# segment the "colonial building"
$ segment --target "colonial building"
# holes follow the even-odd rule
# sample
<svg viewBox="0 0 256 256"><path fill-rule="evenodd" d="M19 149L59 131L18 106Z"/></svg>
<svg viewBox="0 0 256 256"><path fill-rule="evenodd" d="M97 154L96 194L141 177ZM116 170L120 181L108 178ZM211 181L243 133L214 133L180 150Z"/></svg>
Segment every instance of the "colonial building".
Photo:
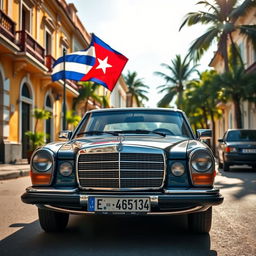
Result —
<svg viewBox="0 0 256 256"><path fill-rule="evenodd" d="M250 42L243 36L239 32L235 32L232 34L234 42L238 45L240 50L241 56L245 65L247 72L256 72L256 53L251 42ZM226 130L230 128L235 128L235 115L234 106L232 102L224 103L220 102L217 107L222 110L223 115L221 119L217 120L216 125L216 139L221 138ZM254 128L255 130L256 124L256 104L251 102L246 101L241 103L241 107L243 119L242 121L243 125L243 128ZM245 24L249 25L256 24L256 8L252 8L246 15L238 19L237 24ZM217 52L214 57L211 61L210 66L214 68L218 73L224 72L224 63L222 59ZM256 80L255 85L256 87Z"/></svg>
<svg viewBox="0 0 256 256"><path fill-rule="evenodd" d="M76 13L77 11L73 4L68 4L63 0L0 0L0 162L5 163L15 162L27 157L27 153L29 146L28 138L25 134L26 131L34 131L35 123L35 119L32 115L34 108L49 110L52 114L49 120L40 120L37 126L37 130L48 134L47 141L52 141L58 139L58 133L62 128L63 110L63 81L51 82L51 67L55 60L63 54L63 50L66 49L67 53L87 48L90 42L90 35L86 30L82 24ZM67 111L72 109L73 100L79 95L77 84L72 81L67 80L66 89L66 93ZM121 101L125 100L125 87L120 79L116 93L121 95ZM110 97L109 93L102 87L98 93ZM99 108L102 106L92 100L90 108Z"/></svg>

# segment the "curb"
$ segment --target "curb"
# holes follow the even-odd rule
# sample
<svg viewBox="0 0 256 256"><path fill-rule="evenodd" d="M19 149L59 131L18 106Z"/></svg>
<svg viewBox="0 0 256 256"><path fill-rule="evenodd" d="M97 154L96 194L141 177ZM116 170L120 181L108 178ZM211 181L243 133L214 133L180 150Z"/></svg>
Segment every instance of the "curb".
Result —
<svg viewBox="0 0 256 256"><path fill-rule="evenodd" d="M31 175L30 174L30 170L28 169L23 170L25 169L21 170L9 171L1 171L0 174L0 180L14 179L17 178L27 176Z"/></svg>

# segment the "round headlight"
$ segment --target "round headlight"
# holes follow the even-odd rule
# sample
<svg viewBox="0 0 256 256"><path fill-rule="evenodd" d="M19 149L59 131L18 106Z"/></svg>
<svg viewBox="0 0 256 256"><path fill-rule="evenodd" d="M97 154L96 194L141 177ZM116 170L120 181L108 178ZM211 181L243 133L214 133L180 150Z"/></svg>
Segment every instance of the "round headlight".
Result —
<svg viewBox="0 0 256 256"><path fill-rule="evenodd" d="M191 164L194 170L195 170L199 172L205 172L209 170L212 166L213 164L213 160L211 156L207 151L203 150L198 150L194 152L191 159Z"/></svg>
<svg viewBox="0 0 256 256"><path fill-rule="evenodd" d="M52 167L53 163L52 157L48 151L44 150L39 150L41 151L36 152L34 156L33 157L32 161L32 165L34 169L40 172L45 172L49 170Z"/></svg>
<svg viewBox="0 0 256 256"><path fill-rule="evenodd" d="M184 166L183 164L179 162L174 162L176 163L173 163L171 167L171 173L172 171L173 175L178 176L180 176L184 174L185 170Z"/></svg>
<svg viewBox="0 0 256 256"><path fill-rule="evenodd" d="M62 175L66 177L71 175L73 167L71 163L67 162L65 162L61 164L59 170L61 174Z"/></svg>

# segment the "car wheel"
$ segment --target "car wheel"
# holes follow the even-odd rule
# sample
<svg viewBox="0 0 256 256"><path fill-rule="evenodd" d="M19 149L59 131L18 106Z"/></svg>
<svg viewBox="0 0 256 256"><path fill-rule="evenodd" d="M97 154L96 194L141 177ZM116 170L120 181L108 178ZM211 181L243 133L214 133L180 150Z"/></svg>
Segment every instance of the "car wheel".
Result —
<svg viewBox="0 0 256 256"><path fill-rule="evenodd" d="M223 170L226 172L230 171L229 170L229 164L228 164L224 162L223 165Z"/></svg>
<svg viewBox="0 0 256 256"><path fill-rule="evenodd" d="M57 212L52 211L38 208L38 212L39 220L41 226L44 231L49 232L54 232L61 231L65 229L68 223L69 218L69 214L65 213Z"/></svg>
<svg viewBox="0 0 256 256"><path fill-rule="evenodd" d="M201 212L190 214L188 216L188 224L191 231L198 233L207 233L209 232L211 228L212 218L212 207L209 208L209 209L203 212Z"/></svg>

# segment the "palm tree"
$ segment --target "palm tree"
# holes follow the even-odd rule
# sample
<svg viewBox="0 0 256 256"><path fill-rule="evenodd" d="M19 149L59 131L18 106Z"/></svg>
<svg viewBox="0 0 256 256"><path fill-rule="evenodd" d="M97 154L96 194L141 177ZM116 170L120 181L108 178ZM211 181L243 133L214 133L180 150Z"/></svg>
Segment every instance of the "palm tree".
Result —
<svg viewBox="0 0 256 256"><path fill-rule="evenodd" d="M197 65L192 65L194 66L190 67L191 61L187 55L183 60L180 55L176 55L174 59L171 61L171 65L170 65L163 63L160 65L167 69L168 73L168 74L161 72L157 72L153 73L161 77L165 80L165 84L157 87L161 90L159 90L159 93L165 93L164 97L158 102L158 106L161 107L167 107L175 96L177 95L178 96L177 103L177 107L182 109L183 94L185 83L189 78L192 73L197 71L196 69Z"/></svg>
<svg viewBox="0 0 256 256"><path fill-rule="evenodd" d="M215 152L215 118L219 118L221 116L221 112L216 107L220 100L220 88L216 84L216 79L217 73L213 70L210 71L206 71L201 73L199 79L196 79L189 82L187 86L188 89L185 92L185 111L192 120L200 123L202 128L208 128L208 120L212 121L211 122L213 134L212 143L212 148Z"/></svg>
<svg viewBox="0 0 256 256"><path fill-rule="evenodd" d="M75 100L74 98L73 107L74 111L76 107L80 102L84 102L84 111L85 113L88 109L88 102L90 98L91 98L97 101L97 102L101 102L101 97L96 94L96 91L99 85L92 82L80 82L78 92L79 90L79 95Z"/></svg>
<svg viewBox="0 0 256 256"><path fill-rule="evenodd" d="M148 98L145 94L149 93L148 92L149 86L148 86L143 83L143 79L137 78L137 72L132 72L128 71L127 75L124 76L124 79L128 87L128 95L129 93L131 97L130 101L129 106L133 106L133 100L134 98L138 107L139 105L139 107L143 105L143 100L148 100Z"/></svg>
<svg viewBox="0 0 256 256"><path fill-rule="evenodd" d="M235 124L236 128L242 128L242 116L240 104L241 104L242 100L250 100L251 98L250 92L252 92L251 89L255 87L256 76L256 72L250 73L246 72L244 65L240 63L240 65L229 65L230 71L226 72L217 76L216 77L215 83L222 87L221 89L222 95L222 101L226 102L230 100L234 103L235 118Z"/></svg>
<svg viewBox="0 0 256 256"><path fill-rule="evenodd" d="M195 59L199 60L206 50L207 51L212 44L216 39L218 43L218 51L222 57L224 61L225 67L225 71L228 72L229 70L228 59L228 43L230 39L231 44L234 44L232 35L234 31L239 31L243 35L249 39L252 43L256 50L256 25L243 25L235 24L238 18L246 14L247 10L252 7L256 5L256 1L252 0L245 0L241 5L239 0L215 0L213 4L208 1L201 1L196 4L203 6L204 10L196 12L191 12L187 14L183 22L180 27L180 31L184 25L190 26L198 24L205 24L210 26L206 32L196 39L192 44L189 50L190 54L194 55Z"/></svg>

